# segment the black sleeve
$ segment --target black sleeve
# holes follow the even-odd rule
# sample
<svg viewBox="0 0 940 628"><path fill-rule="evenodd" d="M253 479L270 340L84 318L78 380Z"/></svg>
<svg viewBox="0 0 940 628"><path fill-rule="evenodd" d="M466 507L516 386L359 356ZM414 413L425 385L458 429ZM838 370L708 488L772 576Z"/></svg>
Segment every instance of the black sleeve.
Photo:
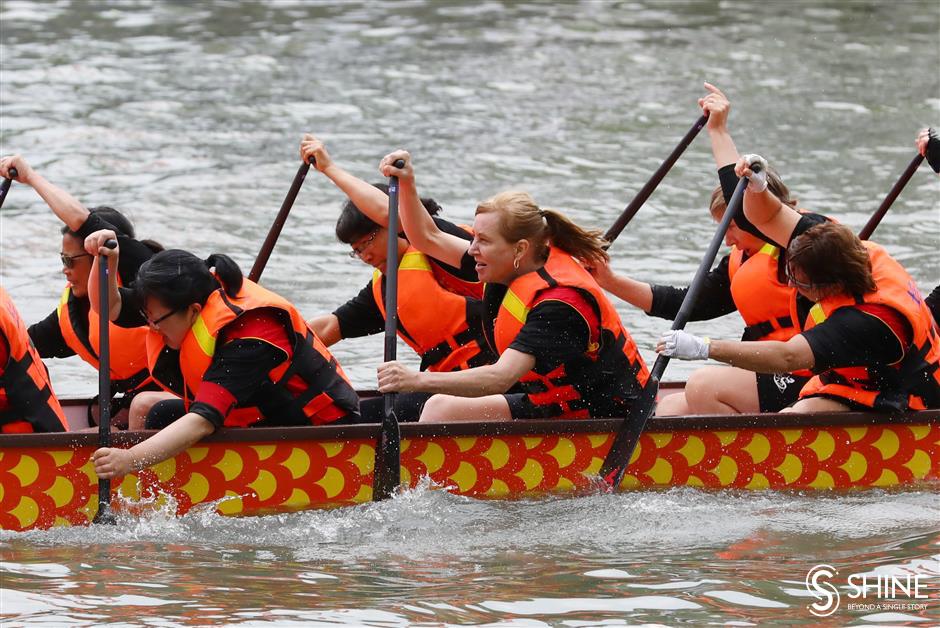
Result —
<svg viewBox="0 0 940 628"><path fill-rule="evenodd" d="M940 134L934 129L930 127L926 154L926 158L930 166L936 173L940 173Z"/></svg>
<svg viewBox="0 0 940 628"><path fill-rule="evenodd" d="M476 262L467 252L463 257L459 268L444 263L439 260L434 259L440 267L453 276L465 281L474 282L480 281L475 270ZM461 227L444 219L435 216L433 219L438 228L445 232L468 241L468 248L473 236Z"/></svg>
<svg viewBox="0 0 940 628"><path fill-rule="evenodd" d="M288 358L285 352L269 343L255 339L240 338L231 341L218 348L209 367L203 377L202 381L214 383L229 392L235 400L232 407L250 405L252 399L269 380L268 373ZM232 408L220 409L202 401L196 401L190 406L190 411L199 414L214 424L217 428L222 426L226 415Z"/></svg>
<svg viewBox="0 0 940 628"><path fill-rule="evenodd" d="M75 355L74 351L68 346L61 332L57 309L41 321L28 326L28 335L42 358L63 358Z"/></svg>
<svg viewBox="0 0 940 628"><path fill-rule="evenodd" d="M590 331L583 316L572 306L561 301L547 300L536 305L529 313L523 326L509 347L535 357L535 371L542 374L549 372L564 362L584 354L590 341Z"/></svg>
<svg viewBox="0 0 940 628"><path fill-rule="evenodd" d="M891 365L904 357L904 348L891 328L880 319L853 307L838 308L827 320L802 333L812 349L815 361L813 372L820 373L833 368L866 365ZM864 338L866 342L859 342L859 338Z"/></svg>
<svg viewBox="0 0 940 628"><path fill-rule="evenodd" d="M708 320L716 318L737 310L731 292L731 282L728 270L730 262L730 256L725 256L714 269L707 274L703 285L691 314L690 320ZM649 315L670 320L674 320L689 289L660 285L652 285L653 299Z"/></svg>
<svg viewBox="0 0 940 628"><path fill-rule="evenodd" d="M813 213L804 213L794 229L791 240L802 234L810 228L818 224L825 223L828 219L824 215Z"/></svg>
<svg viewBox="0 0 940 628"><path fill-rule="evenodd" d="M719 179L726 206L730 204L730 202L739 180L734 170L735 164L731 163L722 167L718 171ZM735 225L741 230L753 235L768 243L775 244L770 240L755 226L748 219L742 209L734 218Z"/></svg>
<svg viewBox="0 0 940 628"><path fill-rule="evenodd" d="M940 285L938 285L925 300L926 304L932 313L935 321L940 325Z"/></svg>
<svg viewBox="0 0 940 628"><path fill-rule="evenodd" d="M145 326L148 324L142 313L143 304L139 303L134 290L130 288L119 286L118 289L121 296L121 310L114 324L120 327L131 328Z"/></svg>
<svg viewBox="0 0 940 628"><path fill-rule="evenodd" d="M374 299L371 280L355 297L335 310L333 314L337 317L342 338L350 338L366 336L382 332L385 327L385 319Z"/></svg>
<svg viewBox="0 0 940 628"><path fill-rule="evenodd" d="M120 257L118 265L119 275L124 285L128 285L134 281L140 265L154 255L153 251L146 245L136 239L121 235L117 235L120 249ZM94 232L103 229L117 230L113 226L96 213L92 212L76 233L83 239Z"/></svg>

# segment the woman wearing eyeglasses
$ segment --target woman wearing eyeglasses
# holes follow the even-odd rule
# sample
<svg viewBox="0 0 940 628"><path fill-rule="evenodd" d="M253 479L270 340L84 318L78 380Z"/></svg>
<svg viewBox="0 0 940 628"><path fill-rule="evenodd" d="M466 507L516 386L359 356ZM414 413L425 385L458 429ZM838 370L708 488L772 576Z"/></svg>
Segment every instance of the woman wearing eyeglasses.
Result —
<svg viewBox="0 0 940 628"><path fill-rule="evenodd" d="M410 245L406 238L398 236L397 240L399 264L398 273L398 336L421 357L421 371L443 372L466 369L495 362L496 358L482 336L482 286L472 265L452 266L425 254ZM349 174L334 163L321 141L308 133L301 144L301 159L309 160L314 157L316 166L349 196L336 223L336 238L351 246L350 257L359 259L375 269L372 278L358 294L332 313L311 319L310 324L328 347L342 339L382 333L385 326L385 281L388 229L388 187L384 184L372 185ZM400 394L396 400L396 416L402 421L416 421L429 394L421 393ZM441 209L433 199L425 198L420 202L439 228L469 243L473 232L436 216ZM363 400L361 409L364 421L380 421L384 412L382 398Z"/></svg>
<svg viewBox="0 0 940 628"><path fill-rule="evenodd" d="M17 170L16 181L32 186L63 223L60 259L67 282L56 309L43 320L28 327L29 335L41 358L63 358L76 355L96 369L98 365L98 341L99 325L97 316L90 308L87 293L87 284L93 257L84 250L83 241L86 236L100 229L113 229L125 253L117 272L122 285L131 285L141 264L163 247L150 240L136 240L133 225L122 213L110 207L85 208L78 200L40 175L19 154L0 159L0 176L8 177L12 168ZM124 393L120 408L127 408L132 398L142 391L156 389L147 371L144 329L126 329L110 325L112 337L110 363L112 394ZM126 425L127 413L113 409L114 425ZM89 419L94 418L90 410Z"/></svg>
<svg viewBox="0 0 940 628"><path fill-rule="evenodd" d="M179 399L161 402L150 411L171 414L167 406L175 406L175 419L153 437L129 449L99 449L94 455L95 471L103 478L121 476L170 458L222 426L233 427L351 423L359 420L358 397L337 361L309 327L295 307L285 299L245 278L232 258L217 253L204 260L183 250L164 250L142 264L132 290L119 287L109 274L110 307L109 317L120 326L147 325L148 364L155 380ZM85 250L107 254L112 269L119 260L120 247L112 251L102 246L114 233L106 230L89 235ZM92 274L88 292L95 296L98 290L97 273Z"/></svg>
<svg viewBox="0 0 940 628"><path fill-rule="evenodd" d="M582 265L607 259L600 233L583 230L557 211L541 209L525 192L503 192L477 205L472 243L439 230L419 204L410 154L399 150L385 157L379 166L383 174L399 176L402 224L414 247L457 267L472 259L480 281L485 281L483 329L487 342L500 356L494 364L448 373L414 372L395 361L382 364L377 371L380 392L411 391L434 393L422 410L421 421L495 421L536 418L624 417L650 375L633 341L604 292ZM405 163L401 169L393 166L399 158Z"/></svg>
<svg viewBox="0 0 940 628"><path fill-rule="evenodd" d="M736 174L750 178L743 205L749 221L775 241L787 243L789 281L812 306L801 309L799 299L792 302L791 313L802 332L787 341L740 342L704 339L681 331L664 333L656 350L679 359L713 359L757 372L776 372L809 369L817 374L800 392L800 399L788 410L804 412L834 412L871 409L891 411L940 407L940 339L932 317L913 279L880 245L860 241L847 226L829 222L815 225L798 234L801 215L766 190L766 178L753 173L750 166L759 162L766 173L766 162L758 155L746 155L736 164Z"/></svg>

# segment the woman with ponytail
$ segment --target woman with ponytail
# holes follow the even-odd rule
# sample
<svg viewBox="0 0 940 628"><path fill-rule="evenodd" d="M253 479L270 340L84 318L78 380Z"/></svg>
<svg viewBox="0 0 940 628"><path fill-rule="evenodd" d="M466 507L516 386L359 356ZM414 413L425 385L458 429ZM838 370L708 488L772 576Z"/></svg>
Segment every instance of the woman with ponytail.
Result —
<svg viewBox="0 0 940 628"><path fill-rule="evenodd" d="M163 429L157 435L129 449L100 448L94 455L95 470L101 478L118 477L174 456L220 427L247 427L253 425L301 425L356 422L359 417L358 398L340 366L290 302L244 277L238 265L230 257L216 253L205 260L183 250L166 250L141 265L133 289L120 289L109 273L109 318L121 327L149 325L146 341L149 367L157 384L176 397L153 405L146 418L146 427ZM107 254L112 269L118 262L121 247L111 250L102 245L115 234L107 229L90 235L84 245L98 264L98 254ZM88 288L93 304L97 304L97 273L94 268ZM138 416L137 408L131 407L132 419Z"/></svg>
<svg viewBox="0 0 940 628"><path fill-rule="evenodd" d="M380 169L384 175L400 177L400 218L410 243L423 253L458 268L473 260L480 281L485 282L483 333L490 347L500 355L497 363L452 373L414 372L396 362L383 363L378 370L379 391L433 392L420 417L423 422L501 420L535 418L576 418L625 416L649 375L633 341L607 297L584 267L608 259L599 232L584 230L558 212L540 208L526 192L504 192L478 205L471 243L438 229L419 201L410 154L398 150L382 159ZM401 169L393 165L399 158L405 162Z"/></svg>

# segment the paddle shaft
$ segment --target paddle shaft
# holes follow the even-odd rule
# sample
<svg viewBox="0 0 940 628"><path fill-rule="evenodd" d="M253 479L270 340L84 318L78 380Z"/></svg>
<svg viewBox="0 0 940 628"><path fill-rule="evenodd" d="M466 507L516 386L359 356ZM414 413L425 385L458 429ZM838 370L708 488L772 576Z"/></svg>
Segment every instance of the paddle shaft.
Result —
<svg viewBox="0 0 940 628"><path fill-rule="evenodd" d="M248 276L251 281L258 282L281 232L311 165L315 165L315 159L311 158L310 163L305 162L299 167L288 192L271 227Z"/></svg>
<svg viewBox="0 0 940 628"><path fill-rule="evenodd" d="M398 318L397 308L398 286L398 241L396 225L399 221L399 182L397 176L390 176L388 182L388 195L389 199L385 280L385 316L384 361L394 361L397 356L397 340ZM400 463L400 430L394 408L397 395L393 393L384 393L384 411L380 434L376 446L376 454L373 478L373 501L380 501L389 498L401 482ZM395 168L403 168L404 160L399 160L394 163Z"/></svg>
<svg viewBox="0 0 940 628"><path fill-rule="evenodd" d="M601 467L600 476L611 489L619 486L635 449L648 420L653 413L660 380L670 360L667 356L660 354L655 361L648 380L636 402L632 405L629 415L625 418ZM730 224L736 214L742 210L744 191L747 185L747 177L742 177L738 182L727 209L722 218L685 296L671 327L672 330L682 330L687 323Z"/></svg>
<svg viewBox="0 0 940 628"><path fill-rule="evenodd" d="M707 122L707 115L703 114L693 125L675 148L640 191L628 205L603 237L608 243L612 243L616 239L656 188L678 159L695 138Z"/></svg>
<svg viewBox="0 0 940 628"><path fill-rule="evenodd" d="M878 209L859 233L858 236L860 240L868 240L890 208L893 203L899 195L918 168L924 159L923 155L917 154L909 164L899 179L894 185Z"/></svg>
<svg viewBox="0 0 940 628"><path fill-rule="evenodd" d="M99 415L98 446L104 448L111 446L111 418L110 414L111 398L109 323L109 306L108 257L101 253L98 258L99 316L99 349L98 354L99 368L99 391L98 395ZM110 508L111 498L111 479L98 479L98 510L92 523L105 524L115 524L115 518ZM104 246L112 250L117 246L117 242L109 239Z"/></svg>
<svg viewBox="0 0 940 628"><path fill-rule="evenodd" d="M0 183L0 207L2 207L4 201L11 186L14 179L18 176L18 171L14 168L9 169L10 178L4 179L2 183Z"/></svg>

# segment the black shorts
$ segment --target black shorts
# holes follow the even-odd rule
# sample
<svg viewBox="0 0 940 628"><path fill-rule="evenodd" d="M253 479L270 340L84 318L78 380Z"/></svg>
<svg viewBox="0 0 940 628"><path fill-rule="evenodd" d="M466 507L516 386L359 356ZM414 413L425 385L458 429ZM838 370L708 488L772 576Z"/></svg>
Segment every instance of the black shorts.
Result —
<svg viewBox="0 0 940 628"><path fill-rule="evenodd" d="M526 393L505 393L503 395L509 406L510 414L513 419L549 419L562 417L562 409L556 405L535 405ZM630 408L629 404L619 403L612 401L601 406L597 404L588 404L591 418L621 418L629 415Z"/></svg>
<svg viewBox="0 0 940 628"><path fill-rule="evenodd" d="M809 380L811 376L801 376L788 373L782 374L774 374L756 373L760 413L778 412L798 401L800 391Z"/></svg>

